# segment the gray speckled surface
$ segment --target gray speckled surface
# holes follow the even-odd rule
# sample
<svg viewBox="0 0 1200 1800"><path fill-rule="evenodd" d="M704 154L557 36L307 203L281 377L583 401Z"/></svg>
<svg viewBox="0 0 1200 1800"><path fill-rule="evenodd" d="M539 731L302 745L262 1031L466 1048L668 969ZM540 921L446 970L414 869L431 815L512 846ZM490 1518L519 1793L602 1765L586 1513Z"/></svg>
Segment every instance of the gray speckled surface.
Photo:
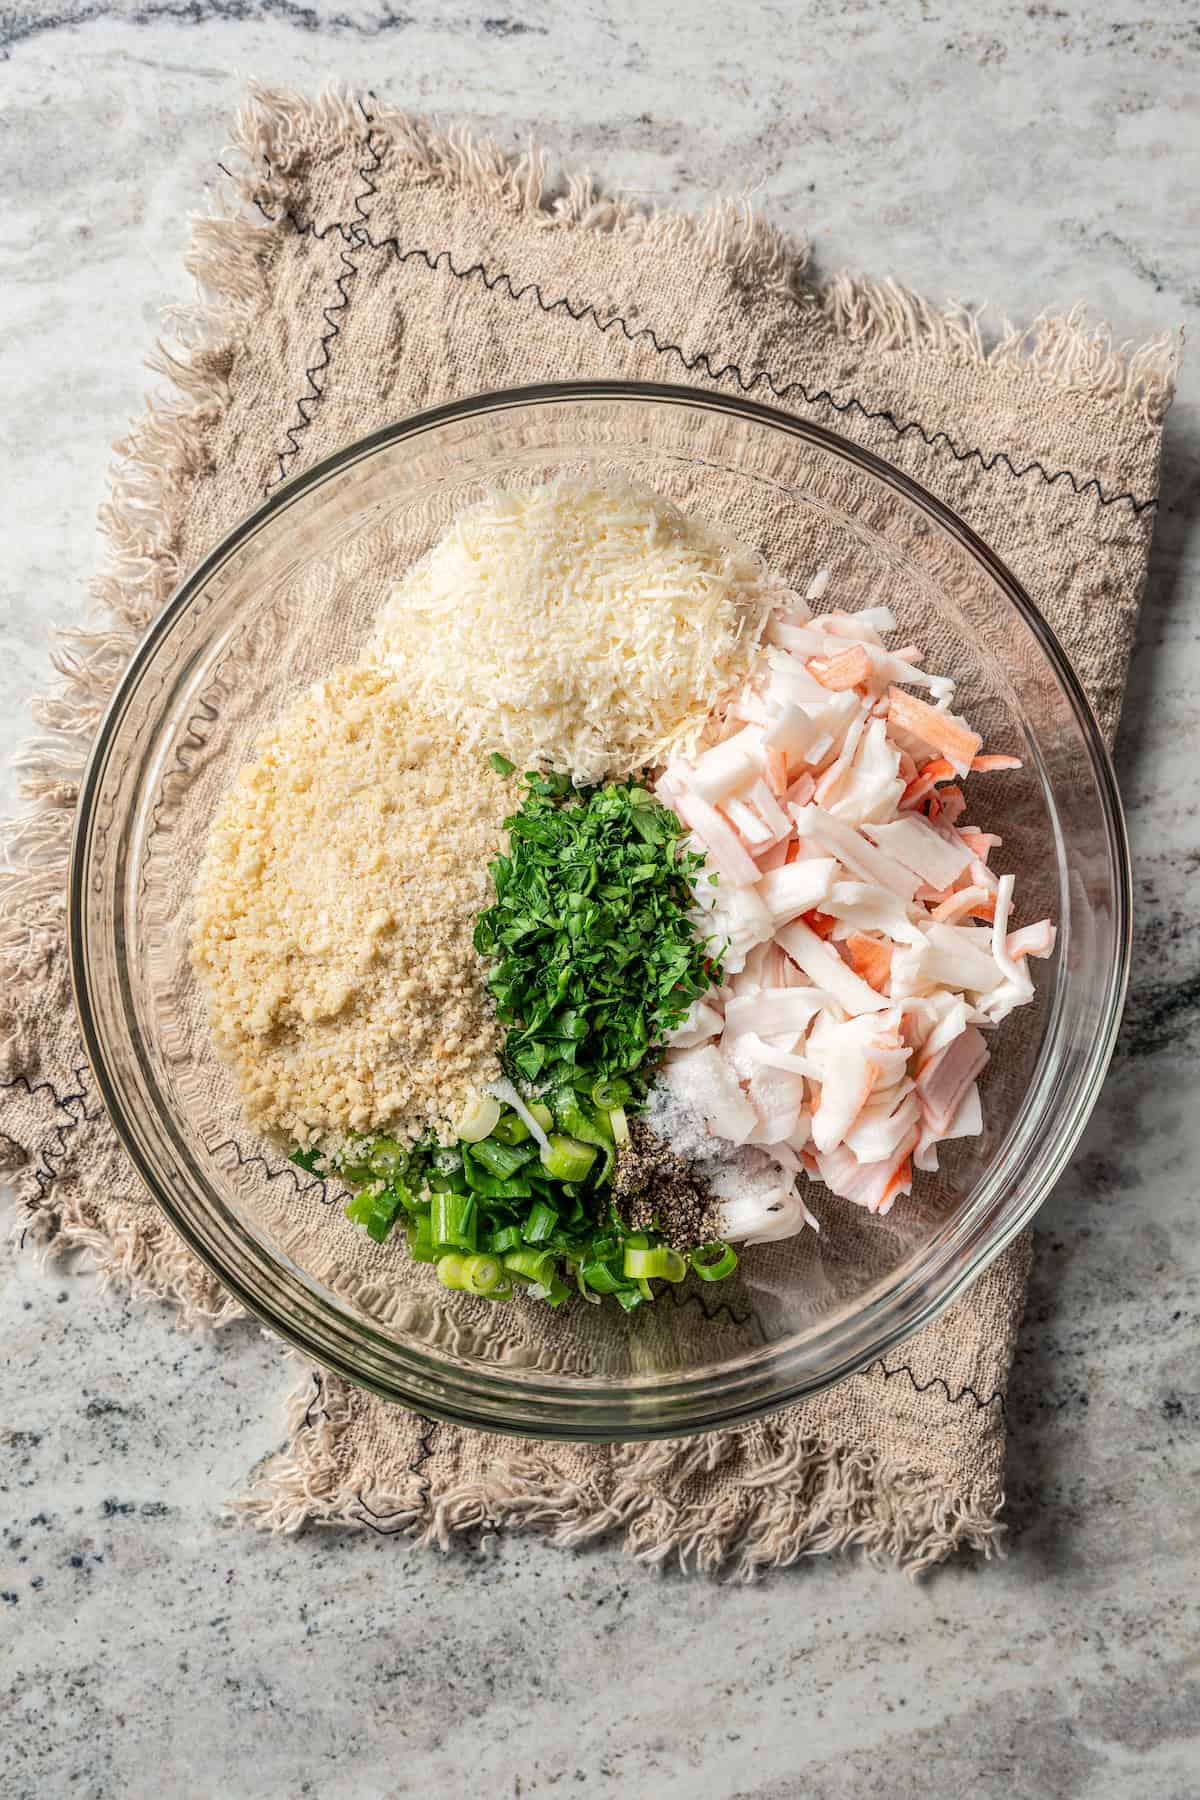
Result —
<svg viewBox="0 0 1200 1800"><path fill-rule="evenodd" d="M277 1442L287 1373L280 1352L245 1325L215 1343L180 1337L167 1316L6 1251L0 1302L6 1352L0 1406L0 1794L16 1796L538 1794L555 1792L776 1799L867 1794L1182 1799L1200 1792L1197 1576L1200 1565L1200 1234L1196 1229L1198 999L1194 765L1200 671L1200 450L1193 368L1168 429L1162 516L1119 760L1137 862L1141 933L1130 1013L1119 1056L1083 1148L1039 1220L1037 1266L1010 1399L1012 1556L1001 1566L958 1562L918 1589L849 1561L811 1563L752 1591L651 1577L604 1550L568 1556L529 1540L442 1558L363 1534L269 1541L222 1520L221 1501ZM159 306L183 294L184 213L212 190L214 158L245 73L313 86L332 74L519 140L530 128L622 189L681 204L747 182L776 219L811 233L819 263L890 271L933 294L997 298L1016 317L1084 295L1132 336L1200 316L1200 29L1186 0L1146 9L866 0L724 7L662 0L645 19L631 0L479 10L435 0L408 16L355 0L27 5L2 19L0 372L7 401L0 745L22 735L24 698L43 677L48 622L80 617L108 443L138 406Z"/></svg>

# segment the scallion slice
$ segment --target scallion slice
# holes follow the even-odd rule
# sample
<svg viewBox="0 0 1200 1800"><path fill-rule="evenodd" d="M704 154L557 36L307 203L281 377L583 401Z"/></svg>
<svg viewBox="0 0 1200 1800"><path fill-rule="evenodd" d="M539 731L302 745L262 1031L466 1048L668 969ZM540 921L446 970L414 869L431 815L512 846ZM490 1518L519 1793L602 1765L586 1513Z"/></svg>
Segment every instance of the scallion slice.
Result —
<svg viewBox="0 0 1200 1800"><path fill-rule="evenodd" d="M501 1104L492 1094L478 1095L466 1109L455 1125L455 1134L460 1141L475 1144L489 1137L501 1116Z"/></svg>
<svg viewBox="0 0 1200 1800"><path fill-rule="evenodd" d="M692 1270L704 1281L715 1281L726 1279L738 1265L738 1258L731 1246L721 1240L692 1251L689 1259Z"/></svg>
<svg viewBox="0 0 1200 1800"><path fill-rule="evenodd" d="M514 1146L525 1142L530 1136L529 1128L522 1119L513 1112L502 1116L495 1126L491 1135L492 1139L506 1146Z"/></svg>
<svg viewBox="0 0 1200 1800"><path fill-rule="evenodd" d="M543 1243L547 1240L558 1225L558 1214L555 1208L540 1200L534 1203L527 1216L523 1230L524 1241L529 1244Z"/></svg>
<svg viewBox="0 0 1200 1800"><path fill-rule="evenodd" d="M666 1246L654 1248L626 1247L624 1255L623 1270L626 1277L638 1281L656 1279L678 1282L684 1279L688 1265L680 1253Z"/></svg>
<svg viewBox="0 0 1200 1800"><path fill-rule="evenodd" d="M476 1246L476 1202L473 1194L435 1193L432 1198L430 1221L433 1245L440 1251L459 1250L474 1253Z"/></svg>
<svg viewBox="0 0 1200 1800"><path fill-rule="evenodd" d="M555 1257L549 1252L527 1248L506 1253L503 1258L504 1267L512 1273L536 1284L549 1286L555 1275Z"/></svg>
<svg viewBox="0 0 1200 1800"><path fill-rule="evenodd" d="M629 1083L619 1076L598 1079L592 1086L591 1097L593 1104L607 1112L611 1112L615 1108L624 1107L632 1097L632 1089Z"/></svg>
<svg viewBox="0 0 1200 1800"><path fill-rule="evenodd" d="M373 1141L367 1154L367 1164L372 1174L378 1177L387 1178L394 1174L403 1167L406 1160L406 1154L402 1146L395 1140L387 1137L380 1137Z"/></svg>
<svg viewBox="0 0 1200 1800"><path fill-rule="evenodd" d="M598 1294L616 1294L625 1284L623 1278L614 1274L605 1262L591 1262L581 1265L581 1275L584 1282Z"/></svg>
<svg viewBox="0 0 1200 1800"><path fill-rule="evenodd" d="M551 1277L546 1293L542 1296L551 1307L558 1307L570 1298L572 1289L556 1274Z"/></svg>
<svg viewBox="0 0 1200 1800"><path fill-rule="evenodd" d="M507 1294L511 1294L512 1288L511 1280L501 1261L493 1255L475 1254L462 1259L461 1284L463 1290L483 1297L497 1296L502 1290Z"/></svg>
<svg viewBox="0 0 1200 1800"><path fill-rule="evenodd" d="M492 1136L472 1144L470 1153L474 1160L481 1165L490 1173L502 1179L507 1179L513 1176L528 1162L532 1160L534 1150L532 1145L509 1145L498 1141Z"/></svg>
<svg viewBox="0 0 1200 1800"><path fill-rule="evenodd" d="M595 1149L577 1139L560 1134L552 1134L549 1139L550 1149L541 1151L541 1163L550 1176L563 1182L582 1182L590 1171L596 1155Z"/></svg>
<svg viewBox="0 0 1200 1800"><path fill-rule="evenodd" d="M407 1250L414 1261L431 1263L437 1260L433 1239L430 1216L420 1215L411 1219L406 1228Z"/></svg>

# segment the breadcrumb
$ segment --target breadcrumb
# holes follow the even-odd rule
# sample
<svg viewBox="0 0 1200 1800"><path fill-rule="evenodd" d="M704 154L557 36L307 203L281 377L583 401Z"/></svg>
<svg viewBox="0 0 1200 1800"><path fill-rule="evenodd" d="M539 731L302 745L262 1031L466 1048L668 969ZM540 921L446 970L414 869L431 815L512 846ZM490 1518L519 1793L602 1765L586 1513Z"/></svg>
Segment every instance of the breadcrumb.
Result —
<svg viewBox="0 0 1200 1800"><path fill-rule="evenodd" d="M249 1121L301 1145L384 1129L411 1142L432 1128L442 1133L473 1092L498 1074L501 1034L472 939L475 917L489 896L488 864L501 849L503 818L516 809L516 784L493 773L476 753L465 753L452 727L417 710L384 670L357 667L338 670L306 691L259 741L257 760L244 768L216 814L196 887L190 958L206 990L214 1044L236 1075Z"/></svg>

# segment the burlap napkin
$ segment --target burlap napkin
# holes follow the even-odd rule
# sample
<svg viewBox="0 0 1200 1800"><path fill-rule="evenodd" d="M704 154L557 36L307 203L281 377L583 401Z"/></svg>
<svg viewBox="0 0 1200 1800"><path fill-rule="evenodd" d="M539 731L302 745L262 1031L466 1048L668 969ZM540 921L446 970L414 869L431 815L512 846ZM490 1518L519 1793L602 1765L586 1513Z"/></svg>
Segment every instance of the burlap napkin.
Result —
<svg viewBox="0 0 1200 1800"><path fill-rule="evenodd" d="M47 734L23 758L34 811L12 829L0 913L5 972L0 1032L5 1109L0 1161L16 1183L24 1232L62 1252L85 1246L103 1275L177 1302L185 1322L228 1320L236 1311L139 1190L97 1105L69 1002L64 949L64 869L78 778L99 715L137 639L180 577L271 486L372 429L442 400L545 378L595 376L681 381L748 392L835 427L908 471L959 511L1022 577L1067 645L1109 737L1115 727L1151 535L1162 419L1172 392L1175 346L1165 338L1129 352L1074 312L1010 332L986 355L975 319L958 309L943 313L892 285L841 277L824 289L806 284L803 253L740 205L726 201L700 218L646 213L600 196L579 176L551 195L541 159L427 128L378 106L257 91L235 131L228 213L198 222L189 264L208 294L161 365L174 384L119 448L107 525L114 559L98 590L105 614L94 631L68 634L56 660L63 683L37 710ZM753 1425L679 1443L610 1448L518 1443L429 1423L308 1369L290 1408L290 1442L241 1507L274 1529L294 1530L307 1520L350 1521L443 1542L469 1527L537 1525L569 1545L617 1528L638 1556L751 1573L810 1552L858 1544L920 1570L964 1544L991 1552L1000 1534L1006 1384L1030 1251L1026 1240L1006 1252L953 1309L888 1359L823 1396Z"/></svg>

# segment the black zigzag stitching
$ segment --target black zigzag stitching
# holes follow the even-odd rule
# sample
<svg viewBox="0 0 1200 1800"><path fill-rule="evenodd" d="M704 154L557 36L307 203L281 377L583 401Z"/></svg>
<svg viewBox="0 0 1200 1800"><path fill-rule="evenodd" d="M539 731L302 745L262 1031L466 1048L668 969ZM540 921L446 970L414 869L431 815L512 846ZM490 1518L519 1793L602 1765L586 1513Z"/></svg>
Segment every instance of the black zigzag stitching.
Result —
<svg viewBox="0 0 1200 1800"><path fill-rule="evenodd" d="M780 403L796 395L814 409L825 406L840 416L855 414L865 421L886 424L900 440L915 434L931 450L943 446L960 465L975 460L986 474L1003 467L1017 481L1036 474L1050 488L1065 480L1078 498L1093 492L1100 506L1127 504L1136 516L1157 507L1157 496L1140 499L1129 490L1107 493L1098 477L1082 478L1066 467L1051 471L1038 458L1017 466L1005 451L987 452L978 447L962 448L943 430L931 431L918 420L900 420L890 408L869 408L853 394L841 399L829 388L814 390L798 378L784 383L764 368L747 377L735 361L722 361L707 349L689 354L676 342L662 339L652 326L633 328L619 312L603 318L592 303L574 305L566 295L547 300L536 280L518 285L505 270L491 275L481 261L460 269L448 250L432 252L420 246L403 249L397 237L372 238L362 203L379 190L370 177L383 161L372 142L373 132L367 142L375 161L358 172L369 186L354 201L361 222L347 225L337 220L319 228L289 208L272 215L257 196L253 203L269 223L287 222L296 234L322 241L331 234L357 249L390 251L400 265L417 259L433 274L443 265L454 279L465 283L477 278L488 292L504 291L515 304L531 295L543 314L565 312L575 323L591 322L602 336L617 326L628 343L647 341L658 356L675 358L687 373L702 371L714 384L730 378L746 396L762 385ZM348 272L335 283L342 299L322 311L329 328L321 340L321 360L305 372L311 389L296 402L303 423L287 430L292 449L280 454L281 480L286 461L299 450L294 437L312 421L308 408L324 390L315 386L314 376L323 372L330 360L328 347L341 329L328 313L342 311L348 303L342 282L359 268L342 250L339 255Z"/></svg>
<svg viewBox="0 0 1200 1800"><path fill-rule="evenodd" d="M235 1139L230 1138L220 1142L211 1148L209 1152L214 1158L227 1149L233 1152L239 1169L255 1166L261 1168L267 1181L272 1182L284 1177L291 1179L296 1196L312 1195L316 1189L320 1191L320 1204L333 1205L337 1195L329 1191L329 1185L324 1179L315 1176L309 1180L302 1180L296 1166L289 1163L274 1166L260 1153L245 1153Z"/></svg>
<svg viewBox="0 0 1200 1800"><path fill-rule="evenodd" d="M337 315L349 308L347 284L358 272L358 261L344 248L338 252L343 272L335 279L334 288L338 297L329 301L321 310L327 327L319 339L317 360L305 369L307 388L295 404L300 421L284 431L290 447L277 453L278 473L267 487L268 494L286 478L288 464L300 451L299 437L311 425L313 414L325 391L325 373L332 360L332 345L342 329ZM357 171L362 186L352 199L358 221L347 226L327 227L320 231L310 225L306 233L322 240L333 229L355 250L368 243L366 202L379 191L372 177L382 164L382 152L375 147L375 132L369 128L366 143L369 159ZM370 128L372 118L358 100L359 107Z"/></svg>
<svg viewBox="0 0 1200 1800"><path fill-rule="evenodd" d="M163 829L163 816L170 799L171 785L177 778L185 790L193 775L190 757L206 748L209 740L200 727L213 727L221 717L210 701L201 697L198 702L198 710L189 716L173 756L173 766L164 775L158 785L157 796L152 809L152 827L147 836L139 874L139 891L144 894L148 886L148 871L155 852L155 844Z"/></svg>
<svg viewBox="0 0 1200 1800"><path fill-rule="evenodd" d="M732 1326L739 1329L753 1322L763 1343L767 1343L767 1335L758 1311L752 1307L742 1313L735 1312L731 1303L696 1286L681 1292L675 1285L665 1285L659 1300L667 1298L677 1311L695 1308L709 1323L723 1318Z"/></svg>
<svg viewBox="0 0 1200 1800"><path fill-rule="evenodd" d="M319 1402L323 1397L323 1385L321 1375L314 1371L312 1377L315 1391L306 1409L303 1423L305 1429L312 1429L314 1422L314 1410ZM327 1421L329 1416L327 1411L323 1406L317 1416Z"/></svg>
<svg viewBox="0 0 1200 1800"><path fill-rule="evenodd" d="M419 1435L417 1451L407 1471L418 1475L433 1453L434 1442L439 1426L439 1421L424 1418L418 1414L413 1416L421 1419L424 1428ZM360 1492L356 1499L364 1514L358 1521L381 1536L397 1535L408 1529L404 1524L388 1525L387 1520L395 1515L381 1513L372 1508ZM427 1504L430 1493L430 1481L422 1475L420 1483L422 1504Z"/></svg>
<svg viewBox="0 0 1200 1800"><path fill-rule="evenodd" d="M910 1365L906 1363L890 1367L881 1358L870 1367L878 1367L887 1381L898 1375L907 1375L915 1391L921 1395L935 1388L940 1388L949 1404L956 1405L964 1398L970 1397L980 1412L997 1403L1002 1414L1006 1412L1005 1396L998 1388L986 1399L982 1398L973 1386L966 1384L955 1394L942 1376L934 1376L924 1381L919 1381Z"/></svg>
<svg viewBox="0 0 1200 1800"><path fill-rule="evenodd" d="M103 1108L96 1108L89 1112L87 1105L87 1084L88 1068L86 1062L80 1062L72 1070L76 1087L74 1092L62 1094L50 1080L44 1080L32 1085L22 1073L0 1082L0 1089L20 1089L32 1098L46 1092L53 1097L56 1109L68 1115L66 1123L56 1125L49 1141L40 1151L39 1164L32 1172L38 1189L39 1204L44 1205L65 1161L69 1148L68 1138L84 1123L96 1120L103 1115Z"/></svg>
<svg viewBox="0 0 1200 1800"><path fill-rule="evenodd" d="M840 415L855 413L865 421L886 423L901 440L914 433L931 449L943 445L959 464L977 460L984 473L1003 466L1017 480L1036 473L1049 487L1065 480L1078 497L1093 491L1102 507L1126 502L1137 515L1156 506L1156 497L1140 500L1127 490L1108 495L1097 477L1082 480L1067 468L1051 472L1037 458L1018 467L1004 451L986 453L980 448L961 449L943 429L931 432L917 420L900 421L890 408L870 409L854 395L841 400L827 387L814 392L800 379L782 382L763 368L746 377L737 362L721 362L705 349L689 355L678 343L661 339L652 326L633 328L619 312L603 319L592 302L577 306L564 296L547 301L537 281L516 285L507 271L489 275L485 265L478 262L460 270L449 251L431 252L419 246L404 250L395 236L377 241L367 231L364 244L373 250L390 250L401 264L418 259L434 274L442 263L456 280L464 282L477 278L490 293L503 288L515 303L530 295L545 314L563 311L576 322L590 321L602 336L617 326L628 343L648 341L657 355L676 358L686 372L702 371L715 383L731 378L745 395L762 385L780 402L798 394L810 407L827 406Z"/></svg>

